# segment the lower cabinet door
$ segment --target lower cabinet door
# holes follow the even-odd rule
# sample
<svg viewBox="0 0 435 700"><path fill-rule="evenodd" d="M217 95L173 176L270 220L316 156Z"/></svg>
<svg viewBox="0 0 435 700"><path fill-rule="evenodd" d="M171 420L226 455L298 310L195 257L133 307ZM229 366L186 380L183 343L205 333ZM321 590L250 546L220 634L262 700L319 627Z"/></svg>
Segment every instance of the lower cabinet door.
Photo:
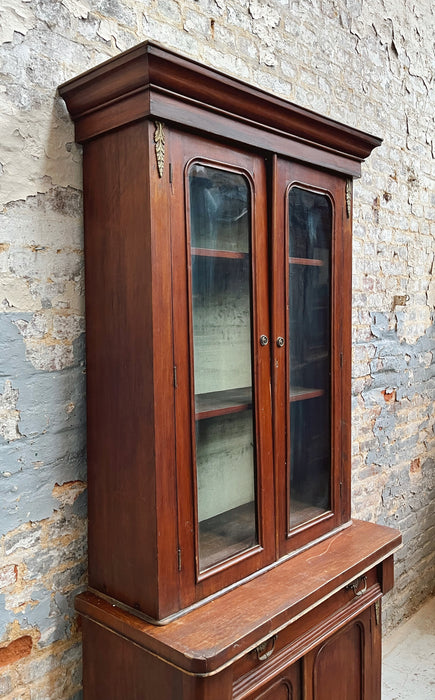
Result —
<svg viewBox="0 0 435 700"><path fill-rule="evenodd" d="M381 634L380 601L377 601L337 629L331 617L329 635L327 630L328 623L322 622L317 629L321 634L316 645L316 627L310 633L299 640L311 650L291 662L292 650L298 642L297 638L288 646L283 646L276 656L271 655L268 661L246 672L247 666L245 661L244 673L233 686L233 700L381 700Z"/></svg>
<svg viewBox="0 0 435 700"><path fill-rule="evenodd" d="M379 610L372 606L326 640L304 658L304 681L305 691L304 700L374 700L381 700L380 681L381 649L380 645L381 629L379 617Z"/></svg>

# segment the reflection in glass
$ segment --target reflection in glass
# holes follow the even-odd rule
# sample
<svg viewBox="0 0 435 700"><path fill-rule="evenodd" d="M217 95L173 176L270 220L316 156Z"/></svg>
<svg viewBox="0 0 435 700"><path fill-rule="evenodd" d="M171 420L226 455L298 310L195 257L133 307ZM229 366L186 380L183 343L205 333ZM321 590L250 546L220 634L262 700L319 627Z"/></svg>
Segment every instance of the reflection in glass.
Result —
<svg viewBox="0 0 435 700"><path fill-rule="evenodd" d="M251 348L251 316L250 189L246 178L239 174L195 163L189 170L189 198L190 210L192 310L195 410L195 423L199 567L202 571L257 544L255 493L255 467Z"/></svg>
<svg viewBox="0 0 435 700"><path fill-rule="evenodd" d="M290 477L289 528L293 529L331 509L330 483L331 465L330 395L331 387L330 331L330 266L332 223L332 210L329 198L324 195L293 186L289 193L289 321L290 385L289 389L290 411Z"/></svg>
<svg viewBox="0 0 435 700"><path fill-rule="evenodd" d="M190 205L191 243L192 247L204 248L222 252L226 251L231 252L248 254L250 250L250 193L247 181L242 175L209 167L199 164L194 164L189 171Z"/></svg>

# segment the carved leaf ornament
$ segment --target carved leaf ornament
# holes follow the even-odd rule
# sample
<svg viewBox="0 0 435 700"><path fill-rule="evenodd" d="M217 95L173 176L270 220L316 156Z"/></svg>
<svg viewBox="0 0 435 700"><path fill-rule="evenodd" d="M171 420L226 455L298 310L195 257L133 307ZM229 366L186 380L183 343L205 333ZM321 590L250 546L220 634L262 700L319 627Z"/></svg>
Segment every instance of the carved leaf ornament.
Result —
<svg viewBox="0 0 435 700"><path fill-rule="evenodd" d="M159 176L160 178L163 177L164 168L165 152L165 144L164 125L162 122L156 121L155 124L155 130L154 137L156 157Z"/></svg>

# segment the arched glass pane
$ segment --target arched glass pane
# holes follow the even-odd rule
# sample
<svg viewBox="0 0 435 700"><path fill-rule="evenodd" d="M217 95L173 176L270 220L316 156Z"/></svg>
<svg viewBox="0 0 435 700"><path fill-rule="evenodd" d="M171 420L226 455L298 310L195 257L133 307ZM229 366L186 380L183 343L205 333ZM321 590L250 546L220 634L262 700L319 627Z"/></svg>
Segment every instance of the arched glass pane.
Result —
<svg viewBox="0 0 435 700"><path fill-rule="evenodd" d="M330 264L332 232L332 209L330 200L327 196L295 186L290 189L288 205L289 217L289 348L290 383L289 390L290 414L290 463L289 528L293 529L331 509L331 313L330 308L331 286Z"/></svg>
<svg viewBox="0 0 435 700"><path fill-rule="evenodd" d="M195 431L199 567L202 571L257 544L255 477L254 423L253 416L251 319L252 315L251 270L251 193L248 181L243 175L195 163L189 169L189 197L190 209L192 310L195 410Z"/></svg>

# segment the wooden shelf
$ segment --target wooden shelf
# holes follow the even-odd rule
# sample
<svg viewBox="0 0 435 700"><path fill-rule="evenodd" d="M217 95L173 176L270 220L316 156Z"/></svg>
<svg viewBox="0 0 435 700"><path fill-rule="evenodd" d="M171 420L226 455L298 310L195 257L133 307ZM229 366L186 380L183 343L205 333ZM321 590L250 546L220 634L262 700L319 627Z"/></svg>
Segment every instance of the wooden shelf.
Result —
<svg viewBox="0 0 435 700"><path fill-rule="evenodd" d="M192 247L191 252L192 256L208 258L213 258L232 259L243 260L249 258L249 253L237 251L231 251L215 249Z"/></svg>
<svg viewBox="0 0 435 700"><path fill-rule="evenodd" d="M250 386L234 389L195 395L195 419L198 420L206 419L244 411L252 408L252 390Z"/></svg>
<svg viewBox="0 0 435 700"><path fill-rule="evenodd" d="M297 361L293 356L290 361L292 371L295 372L298 370L306 368L310 366L314 363L319 363L324 362L329 360L329 355L328 351L322 348L318 351L314 351L311 349L308 351L306 353L303 360ZM295 324L296 326L299 324Z"/></svg>
<svg viewBox="0 0 435 700"><path fill-rule="evenodd" d="M292 264L300 265L305 266L323 266L324 262L322 260L318 259L304 258L290 257L289 259L289 263Z"/></svg>
<svg viewBox="0 0 435 700"><path fill-rule="evenodd" d="M324 390L320 389L301 387L290 387L290 402L295 402L319 397L324 395Z"/></svg>
<svg viewBox="0 0 435 700"><path fill-rule="evenodd" d="M237 554L250 548L256 544L255 509L255 502L250 502L203 521L199 523L199 542L201 570L203 571Z"/></svg>
<svg viewBox="0 0 435 700"><path fill-rule="evenodd" d="M297 500L293 495L290 504L290 529L294 529L300 525L308 522L328 512L327 509Z"/></svg>

